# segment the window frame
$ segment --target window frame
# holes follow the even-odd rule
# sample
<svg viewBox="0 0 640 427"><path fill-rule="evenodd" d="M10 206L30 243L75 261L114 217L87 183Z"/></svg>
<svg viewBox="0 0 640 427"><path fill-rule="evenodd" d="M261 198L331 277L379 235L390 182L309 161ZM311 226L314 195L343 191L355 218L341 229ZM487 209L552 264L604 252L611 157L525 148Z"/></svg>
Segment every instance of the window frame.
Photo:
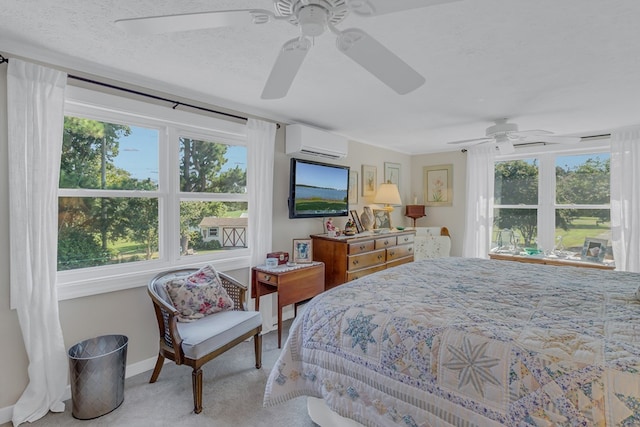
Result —
<svg viewBox="0 0 640 427"><path fill-rule="evenodd" d="M500 205L494 204L493 209L512 208L537 209L537 235L538 245L543 248L553 248L555 244L555 209L610 209L610 204L600 205L572 204L556 204L556 176L555 165L557 157L562 156L605 153L610 153L610 137L604 137L582 142L574 145L548 144L535 144L517 147L516 152L508 155L496 155L494 161L494 171L496 162L530 159L534 158L538 159L538 171L539 175L538 186L538 205ZM494 229L491 233L493 238Z"/></svg>
<svg viewBox="0 0 640 427"><path fill-rule="evenodd" d="M151 277L170 268L199 266L207 262L212 263L219 270L234 270L250 267L250 248L239 249L213 254L181 256L179 252L179 200L198 201L249 201L250 187L244 194L194 193L181 193L179 186L179 136L190 136L228 145L247 145L246 128L245 124L196 113L178 110L133 99L68 85L66 92L64 114L113 123L139 126L157 129L159 133L158 189L154 191L86 189L58 189L58 197L150 197L158 199L159 246L161 255L159 259L62 271L57 272L58 299L63 300L144 286Z"/></svg>

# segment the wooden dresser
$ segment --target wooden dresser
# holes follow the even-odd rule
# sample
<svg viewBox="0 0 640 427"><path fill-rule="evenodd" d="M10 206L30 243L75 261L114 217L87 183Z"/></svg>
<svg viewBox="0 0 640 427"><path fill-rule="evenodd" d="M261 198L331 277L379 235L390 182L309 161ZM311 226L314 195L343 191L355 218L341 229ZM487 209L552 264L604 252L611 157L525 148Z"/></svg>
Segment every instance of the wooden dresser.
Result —
<svg viewBox="0 0 640 427"><path fill-rule="evenodd" d="M325 234L311 236L313 243L313 260L325 263L325 290L366 275L391 267L414 261L413 246L415 231L406 231L390 232L383 234L375 234L371 232L366 232L353 236L329 237Z"/></svg>

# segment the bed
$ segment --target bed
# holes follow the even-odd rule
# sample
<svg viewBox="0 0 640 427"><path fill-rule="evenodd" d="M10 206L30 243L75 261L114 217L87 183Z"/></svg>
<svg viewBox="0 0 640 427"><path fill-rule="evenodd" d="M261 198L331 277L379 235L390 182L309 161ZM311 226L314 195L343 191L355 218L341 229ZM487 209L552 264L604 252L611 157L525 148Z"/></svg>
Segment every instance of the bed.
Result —
<svg viewBox="0 0 640 427"><path fill-rule="evenodd" d="M388 269L340 286L315 297L292 323L286 344L268 379L263 404L273 406L300 395L320 398L335 414L366 426L640 426L640 301L634 296L640 284L640 274L454 257L420 261Z"/></svg>

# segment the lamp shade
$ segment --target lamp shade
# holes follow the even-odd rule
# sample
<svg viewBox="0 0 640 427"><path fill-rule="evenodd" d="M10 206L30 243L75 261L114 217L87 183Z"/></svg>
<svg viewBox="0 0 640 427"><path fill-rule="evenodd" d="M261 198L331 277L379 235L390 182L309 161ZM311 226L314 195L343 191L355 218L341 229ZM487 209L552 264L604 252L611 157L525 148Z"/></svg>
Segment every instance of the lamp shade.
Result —
<svg viewBox="0 0 640 427"><path fill-rule="evenodd" d="M384 183L379 186L374 199L374 203L386 204L386 206L393 205L401 205L402 203L398 188L396 184L390 183Z"/></svg>

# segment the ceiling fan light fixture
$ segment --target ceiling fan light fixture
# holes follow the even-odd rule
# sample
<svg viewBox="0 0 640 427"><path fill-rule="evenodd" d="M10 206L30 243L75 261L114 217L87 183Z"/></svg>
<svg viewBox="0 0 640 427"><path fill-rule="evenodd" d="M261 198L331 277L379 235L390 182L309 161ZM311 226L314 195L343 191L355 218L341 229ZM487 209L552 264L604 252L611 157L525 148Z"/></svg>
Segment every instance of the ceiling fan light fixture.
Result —
<svg viewBox="0 0 640 427"><path fill-rule="evenodd" d="M299 10L297 18L303 35L310 37L316 37L321 35L327 27L329 12L324 8L317 5L309 5L303 7Z"/></svg>

